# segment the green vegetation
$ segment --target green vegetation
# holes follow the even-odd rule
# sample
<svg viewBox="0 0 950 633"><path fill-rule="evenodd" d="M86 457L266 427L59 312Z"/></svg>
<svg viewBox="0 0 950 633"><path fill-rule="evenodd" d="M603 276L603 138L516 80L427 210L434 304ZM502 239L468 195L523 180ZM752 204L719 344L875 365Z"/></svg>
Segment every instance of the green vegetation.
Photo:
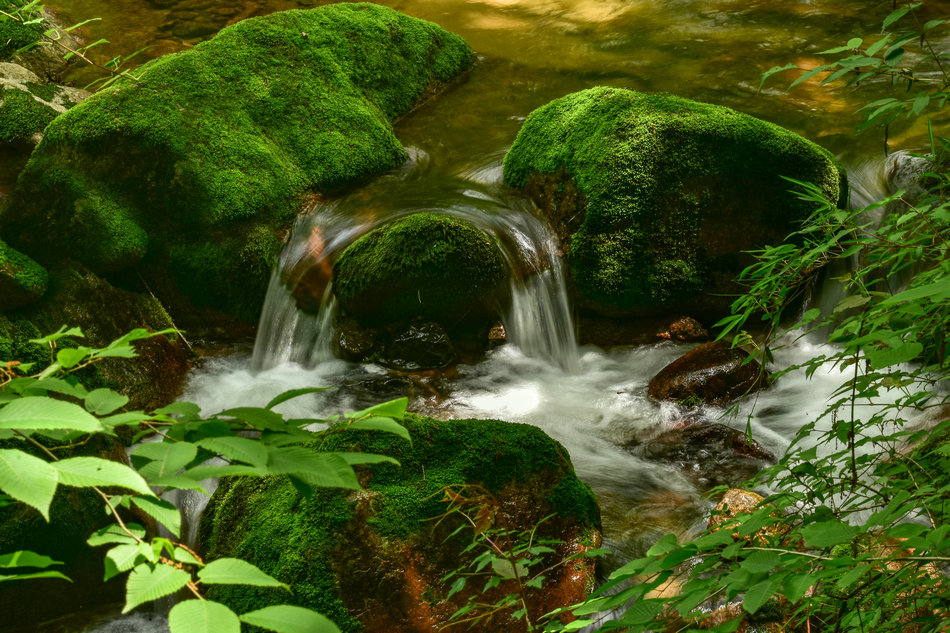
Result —
<svg viewBox="0 0 950 633"><path fill-rule="evenodd" d="M535 177L566 172L586 201L582 224L565 237L574 279L581 300L609 311L673 304L712 292L727 292L719 278L732 278L740 269L735 258L739 251L781 240L810 214L808 205L787 196L783 175L817 183L830 201L845 198L844 174L827 151L789 131L729 109L670 96L647 95L617 88L599 87L561 97L530 114L504 162L505 182L523 188Z"/></svg>
<svg viewBox="0 0 950 633"><path fill-rule="evenodd" d="M64 239L80 247L72 255L97 272L118 271L144 259L175 275L193 300L249 320L256 318L265 293L273 253L299 207L299 196L308 191L332 192L399 165L406 156L389 123L473 63L473 53L462 39L436 26L373 4L338 4L307 11L290 11L239 22L191 50L159 58L55 120L20 177L20 184L3 218L5 237L42 262L60 257Z"/></svg>
<svg viewBox="0 0 950 633"><path fill-rule="evenodd" d="M39 16L39 11L35 9L23 11L23 7L30 3L23 0L0 0L0 42L0 61L5 62L10 61L16 52L22 48L35 44L41 39L43 28L40 24L23 24L24 21L29 21ZM21 18L26 16L27 20L17 19L13 16Z"/></svg>
<svg viewBox="0 0 950 633"><path fill-rule="evenodd" d="M109 546L105 558L105 581L127 573L124 613L144 603L187 589L195 598L176 604L168 615L173 633L238 633L242 622L281 633L338 632L326 618L305 608L281 604L237 615L219 603L204 599L200 589L231 584L287 589L285 585L242 560L221 558L207 563L178 540L183 521L177 508L157 495L154 489L202 489L201 480L228 475L260 477L278 474L298 493L312 494L315 488L332 487L361 490L352 464L393 461L384 455L309 451L298 445L347 430L367 429L395 434L408 441L407 431L394 420L404 413L406 400L388 403L342 418L326 420L287 420L272 409L283 402L320 389L302 389L279 396L262 408L234 408L203 420L198 406L182 402L151 412L128 410L129 398L107 388L87 389L77 378L79 372L111 358L135 357L134 343L156 336L142 329L134 330L102 348L60 347L60 340L82 338L81 330L62 328L54 334L31 342L51 351L53 363L41 371L24 364L0 366L0 503L3 507L0 545L22 547L32 539L24 531L24 510L35 520L57 520L51 532L41 528L37 534L58 534L75 542L75 531L104 516L108 525L80 537L91 547ZM21 548L0 556L0 580L70 579L57 569L64 562ZM131 466L125 463L125 452L114 439L120 430L137 431L131 447ZM167 528L168 538L148 535L145 527L130 520L130 514ZM55 505L58 490L66 488L92 493L75 495ZM331 424L322 434L303 429L317 421ZM223 460L224 465L207 465L212 458ZM140 441L158 433L159 441Z"/></svg>
<svg viewBox="0 0 950 633"><path fill-rule="evenodd" d="M498 293L507 282L507 270L500 252L490 236L467 221L429 213L419 213L398 220L374 230L357 240L343 252L335 264L333 277L334 291L343 308L368 327L403 321L419 316L439 322L449 330L472 324L490 326L497 313Z"/></svg>
<svg viewBox="0 0 950 633"><path fill-rule="evenodd" d="M449 508L441 491L462 485L479 486L505 500L507 505L540 518L557 511L558 520L589 527L599 526L599 514L591 489L577 480L565 450L536 427L491 420L440 421L407 413L402 420L413 443L390 434L341 433L308 445L311 450L386 454L399 462L367 465L360 475L368 491L358 496L327 490L306 498L285 478L227 480L215 494L202 519L200 549L210 560L223 555L246 559L291 587L293 603L312 607L331 618L344 632L363 629L343 607L345 601L360 604L377 596L375 587L360 586L360 595L346 595L342 585L383 571L365 568L367 555L359 553L374 544L389 557L408 548L429 566L438 564L447 546L435 520ZM283 597L278 592L241 587L213 590L208 596L236 609L259 608ZM341 542L351 543L353 547L339 548ZM383 565L370 554L370 563Z"/></svg>
<svg viewBox="0 0 950 633"><path fill-rule="evenodd" d="M41 132L59 113L51 107L35 99L30 92L11 87L2 87L0 91L0 142L6 143L21 142L28 142L36 134Z"/></svg>
<svg viewBox="0 0 950 633"><path fill-rule="evenodd" d="M43 295L47 288L48 276L47 272L44 268L28 257L11 248L0 239L0 309L6 310L23 306L36 301Z"/></svg>
<svg viewBox="0 0 950 633"><path fill-rule="evenodd" d="M616 571L597 596L575 611L585 616L629 602L629 610L601 630L645 631L699 629L724 633L744 626L768 626L789 632L838 631L870 633L936 631L946 628L950 589L944 571L950 556L950 525L946 524L950 465L948 438L946 325L950 319L950 208L946 193L949 140L933 138L933 171L921 177L929 192L920 200L903 199L902 191L866 209L843 210L830 203L824 187L798 182L799 196L815 209L793 242L761 250L742 276L749 288L719 325L738 342L756 342L742 328L764 319L771 331L760 344L759 357L769 361L793 313L793 332L828 331L830 345L818 355L778 373L841 370L842 382L820 418L803 425L787 455L752 482L766 484L774 492L757 507L729 514L695 540L679 543L672 533L661 539L645 555ZM899 3L883 23L885 32L865 44L861 37L825 53L839 58L802 77L825 73L825 82L844 77L855 83L881 77L898 84L904 94L868 105L865 126L890 123L898 113L918 114L930 102L945 102L950 79L931 47L932 32L947 20L922 21L917 3ZM814 308L799 316L793 305L821 267L835 261L859 263L843 280L847 294L828 315ZM933 412L934 429L909 425L908 419L925 411ZM905 52L918 46L915 69L899 65ZM878 225L872 218L881 207L889 207ZM663 587L665 598L649 593ZM917 72L931 80L917 81Z"/></svg>

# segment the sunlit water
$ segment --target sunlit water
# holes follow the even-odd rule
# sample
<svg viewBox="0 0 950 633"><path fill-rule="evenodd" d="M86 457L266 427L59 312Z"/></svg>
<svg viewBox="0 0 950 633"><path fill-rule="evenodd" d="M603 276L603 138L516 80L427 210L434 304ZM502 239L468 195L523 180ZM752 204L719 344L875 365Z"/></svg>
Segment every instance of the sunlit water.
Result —
<svg viewBox="0 0 950 633"><path fill-rule="evenodd" d="M856 92L841 87L819 88L811 81L786 93L787 76L776 76L759 91L759 73L792 60L806 66L819 62L816 52L878 29L890 3L804 0L390 0L380 3L440 24L468 39L480 59L464 81L397 123L397 133L413 158L405 168L371 185L356 198L315 203L294 231L304 237L320 226L327 254L343 247L358 234L401 213L432 209L480 220L482 227L498 232L490 218L515 210L526 224L512 229L544 242L523 203L500 185L501 161L526 116L537 107L569 92L604 84L651 92L666 92L728 106L783 125L828 147L855 171L858 195L871 201L888 189L882 175L884 137L878 131L855 137L858 106L879 96L875 89ZM753 436L775 455L781 454L802 424L820 414L843 377L830 370L808 381L797 372L743 405L739 415L720 419L722 410L688 411L649 400L645 391L651 377L690 346L665 343L631 349L572 348L564 325L557 268L514 282L512 306L506 316L510 343L493 351L479 363L459 367L458 377L421 390L412 406L437 417L490 417L537 425L567 447L579 475L594 487L604 514L604 535L616 561L639 555L659 534L696 529L709 507L691 475L667 464L646 461L623 447L631 441L658 434L689 414L744 430L749 423ZM332 360L328 341L330 304L317 317L299 313L277 272L255 349L207 361L191 376L182 398L198 402L208 414L237 405L262 405L279 392L299 387L332 386L335 390L286 402L281 409L294 417L323 418L377 402L385 368ZM120 4L91 0L53 0L48 3L68 25L97 15L103 19L87 27L88 39L109 38L111 48L101 48L102 62L150 44L142 59L190 47L231 22L277 10L326 4L307 0L126 0ZM924 130L899 120L890 131L890 146L923 150ZM109 622L99 633L163 630L163 620L137 616ZM815 342L797 342L776 358L779 366L797 362L818 351ZM308 242L295 240L284 253L285 270ZM188 511L193 525L201 506L191 501Z"/></svg>

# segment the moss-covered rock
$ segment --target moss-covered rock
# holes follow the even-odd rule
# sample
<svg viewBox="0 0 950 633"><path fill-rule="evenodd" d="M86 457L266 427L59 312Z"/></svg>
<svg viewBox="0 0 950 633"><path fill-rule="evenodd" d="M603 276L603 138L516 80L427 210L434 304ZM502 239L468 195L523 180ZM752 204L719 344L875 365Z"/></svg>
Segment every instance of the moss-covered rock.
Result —
<svg viewBox="0 0 950 633"><path fill-rule="evenodd" d="M480 485L495 498L489 510L515 530L529 529L551 512L557 515L539 526L538 538L562 538L557 556L595 542L600 517L590 488L576 479L565 450L536 427L488 420L438 421L408 414L404 422L412 436L412 446L398 436L382 433L347 433L320 443L325 450L353 450L390 455L402 465L376 464L361 473L368 490L354 494L324 488L305 498L286 478L238 478L223 480L202 517L198 547L208 559L237 555L291 585L290 601L318 610L334 620L343 631L436 631L466 599L464 595L445 600L450 585L441 578L466 562L461 550L471 541L472 531L448 538L459 524L456 519L432 520L446 512L443 491L447 486ZM287 600L288 595L280 590L235 587L213 587L208 596L242 612ZM569 585L578 590L569 599L581 599L590 573L577 572L581 580L551 582L545 589L553 595L555 586ZM516 630L506 614L474 630ZM537 593L532 595L535 607L554 608Z"/></svg>
<svg viewBox="0 0 950 633"><path fill-rule="evenodd" d="M51 123L23 173L4 221L7 239L42 262L66 252L97 272L117 271L141 261L160 265L153 269L174 277L194 301L246 319L256 319L264 297L271 260L296 212L299 196L309 190L334 191L401 164L406 154L392 131L391 122L473 63L473 52L462 39L434 25L373 4L335 4L316 9L282 12L237 23L190 50L155 59L137 71L137 81L124 81L100 93Z"/></svg>
<svg viewBox="0 0 950 633"><path fill-rule="evenodd" d="M46 291L48 279L47 271L35 261L13 249L0 240L0 311L22 307L38 301Z"/></svg>
<svg viewBox="0 0 950 633"><path fill-rule="evenodd" d="M85 98L89 94L82 90L42 82L38 76L20 65L9 63L0 63L0 143L27 143L35 145L41 139L43 129L57 116Z"/></svg>
<svg viewBox="0 0 950 633"><path fill-rule="evenodd" d="M23 0L0 0L0 31L0 61L8 61L12 59L18 50L36 43L40 40L44 27L39 23L26 25L22 23L31 20L38 16L39 12L34 10L25 12L21 9L28 3Z"/></svg>
<svg viewBox="0 0 950 633"><path fill-rule="evenodd" d="M58 331L63 325L80 327L85 338L61 339L60 346L74 346L102 347L134 328L145 328L153 331L174 328L172 321L158 300L153 297L116 288L103 279L87 270L79 267L51 272L48 291L41 303L0 314L0 362L13 361L38 363L37 370L50 362L50 350L29 340ZM89 388L104 386L116 389L130 397L130 408L156 408L166 405L178 395L188 368L188 354L182 341L173 337L158 336L134 343L139 356L133 359L115 358L99 363L85 371L84 379Z"/></svg>
<svg viewBox="0 0 950 633"><path fill-rule="evenodd" d="M600 87L564 96L530 114L504 162L505 182L525 189L548 212L567 249L579 305L602 314L635 315L681 311L710 318L728 311L732 298L712 296L737 292L732 280L748 261L743 251L784 240L813 209L795 198L783 176L818 184L830 200L837 201L847 194L843 172L829 152L785 129L723 107L668 96L648 95L617 88Z"/></svg>
<svg viewBox="0 0 950 633"><path fill-rule="evenodd" d="M356 241L344 251L334 265L333 288L341 307L365 326L380 326L422 317L439 323L449 331L490 325L497 316L499 296L507 281L507 270L500 251L489 235L465 220L428 213L420 213L405 217L371 231Z"/></svg>

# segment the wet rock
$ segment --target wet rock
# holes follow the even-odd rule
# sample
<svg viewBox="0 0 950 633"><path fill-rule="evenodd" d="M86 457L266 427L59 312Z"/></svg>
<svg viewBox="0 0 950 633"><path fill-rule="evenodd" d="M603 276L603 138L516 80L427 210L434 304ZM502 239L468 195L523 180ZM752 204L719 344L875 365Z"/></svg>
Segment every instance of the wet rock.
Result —
<svg viewBox="0 0 950 633"><path fill-rule="evenodd" d="M286 478L235 478L223 480L202 518L198 547L208 559L235 555L255 563L263 570L290 585L290 601L316 609L334 621L342 630L392 633L436 631L448 625L448 618L486 583L484 578L472 580L462 592L447 598L452 581L442 581L446 574L467 564L475 554L462 552L474 538L471 529L454 532L462 523L458 514L431 521L446 512L446 486L463 496L464 507L484 519L486 528L507 526L513 533L538 525L538 538L559 540L552 561L598 546L599 514L590 488L576 479L564 449L535 427L488 420L438 421L409 414L404 421L413 438L412 445L390 434L351 433L330 438L328 450L356 450L391 455L403 465L376 464L361 470L367 490L355 493L319 488L312 497L303 497ZM581 600L592 587L594 569L590 559L580 559L554 571L541 590L527 590L532 615ZM208 598L247 610L289 599L284 591L222 585L209 590ZM485 633L522 630L507 610L467 630ZM485 596L490 602L512 591L508 582Z"/></svg>
<svg viewBox="0 0 950 633"><path fill-rule="evenodd" d="M364 328L353 318L342 318L336 323L337 333L335 340L335 352L338 357L351 362L360 362L368 359L377 353L379 344L380 334L379 330L371 328Z"/></svg>
<svg viewBox="0 0 950 633"><path fill-rule="evenodd" d="M648 389L649 395L656 400L668 400L677 401L687 406L702 403L721 406L768 385L768 380L760 364L755 361L747 361L749 354L741 349L733 348L720 340L703 344L666 366L650 381Z"/></svg>
<svg viewBox="0 0 950 633"><path fill-rule="evenodd" d="M305 191L337 192L403 163L406 155L390 124L471 65L474 53L461 38L437 26L378 5L340 3L305 11L280 12L234 24L188 51L155 59L140 67L138 81L124 83L54 120L22 173L4 218L4 240L45 265L67 255L100 274L136 269L153 289L170 284L195 304L250 322L259 317L272 266Z"/></svg>
<svg viewBox="0 0 950 633"><path fill-rule="evenodd" d="M721 424L686 421L675 427L630 448L636 454L648 460L669 464L681 470L702 488L707 490L721 484L736 486L746 481L767 465L775 461L775 457L757 441L748 438L743 432Z"/></svg>
<svg viewBox="0 0 950 633"><path fill-rule="evenodd" d="M465 220L431 213L417 213L394 221L371 231L357 240L340 255L333 266L333 289L341 307L365 326L375 327L408 321L417 317L440 323L448 332L476 329L488 330L497 320L499 295L506 287L508 276L501 253L489 235Z"/></svg>
<svg viewBox="0 0 950 633"><path fill-rule="evenodd" d="M684 316L673 321L666 330L657 334L657 338L661 339L678 341L683 342L700 342L709 340L709 333L698 321L688 316Z"/></svg>
<svg viewBox="0 0 950 633"><path fill-rule="evenodd" d="M844 173L829 152L785 129L729 109L670 96L646 95L618 88L600 87L564 96L532 112L505 158L504 177L508 184L526 190L555 226L571 268L575 303L583 310L604 316L627 317L686 312L709 322L728 314L733 295L742 290L733 279L752 259L745 251L783 241L813 211L810 205L787 194L786 176L817 183L830 201L845 201L847 194Z"/></svg>
<svg viewBox="0 0 950 633"><path fill-rule="evenodd" d="M4 242L0 239L0 312L26 306L39 301L47 289L48 275L45 269L28 257L7 246Z"/></svg>
<svg viewBox="0 0 950 633"><path fill-rule="evenodd" d="M51 121L71 107L85 99L90 93L77 89L43 82L36 74L17 64L0 62L0 145L15 165L19 163L25 164L26 158L42 138L42 132ZM17 165L16 171L21 169L23 165ZM11 175L15 180L16 172Z"/></svg>
<svg viewBox="0 0 950 633"><path fill-rule="evenodd" d="M438 323L415 320L396 334L388 345L380 362L395 369L412 370L444 368L456 361L457 355L451 340L445 330Z"/></svg>

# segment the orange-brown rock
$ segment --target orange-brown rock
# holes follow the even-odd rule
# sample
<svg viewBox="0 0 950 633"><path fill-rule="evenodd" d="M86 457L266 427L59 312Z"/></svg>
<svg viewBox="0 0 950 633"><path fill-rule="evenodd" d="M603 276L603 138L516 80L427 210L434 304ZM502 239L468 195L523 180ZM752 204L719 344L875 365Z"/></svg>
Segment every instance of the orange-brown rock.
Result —
<svg viewBox="0 0 950 633"><path fill-rule="evenodd" d="M721 406L767 386L768 380L763 368L758 362L749 359L749 354L743 350L731 347L722 340L703 344L663 368L651 381L648 388L649 395L656 400L672 400L687 404L707 403Z"/></svg>

